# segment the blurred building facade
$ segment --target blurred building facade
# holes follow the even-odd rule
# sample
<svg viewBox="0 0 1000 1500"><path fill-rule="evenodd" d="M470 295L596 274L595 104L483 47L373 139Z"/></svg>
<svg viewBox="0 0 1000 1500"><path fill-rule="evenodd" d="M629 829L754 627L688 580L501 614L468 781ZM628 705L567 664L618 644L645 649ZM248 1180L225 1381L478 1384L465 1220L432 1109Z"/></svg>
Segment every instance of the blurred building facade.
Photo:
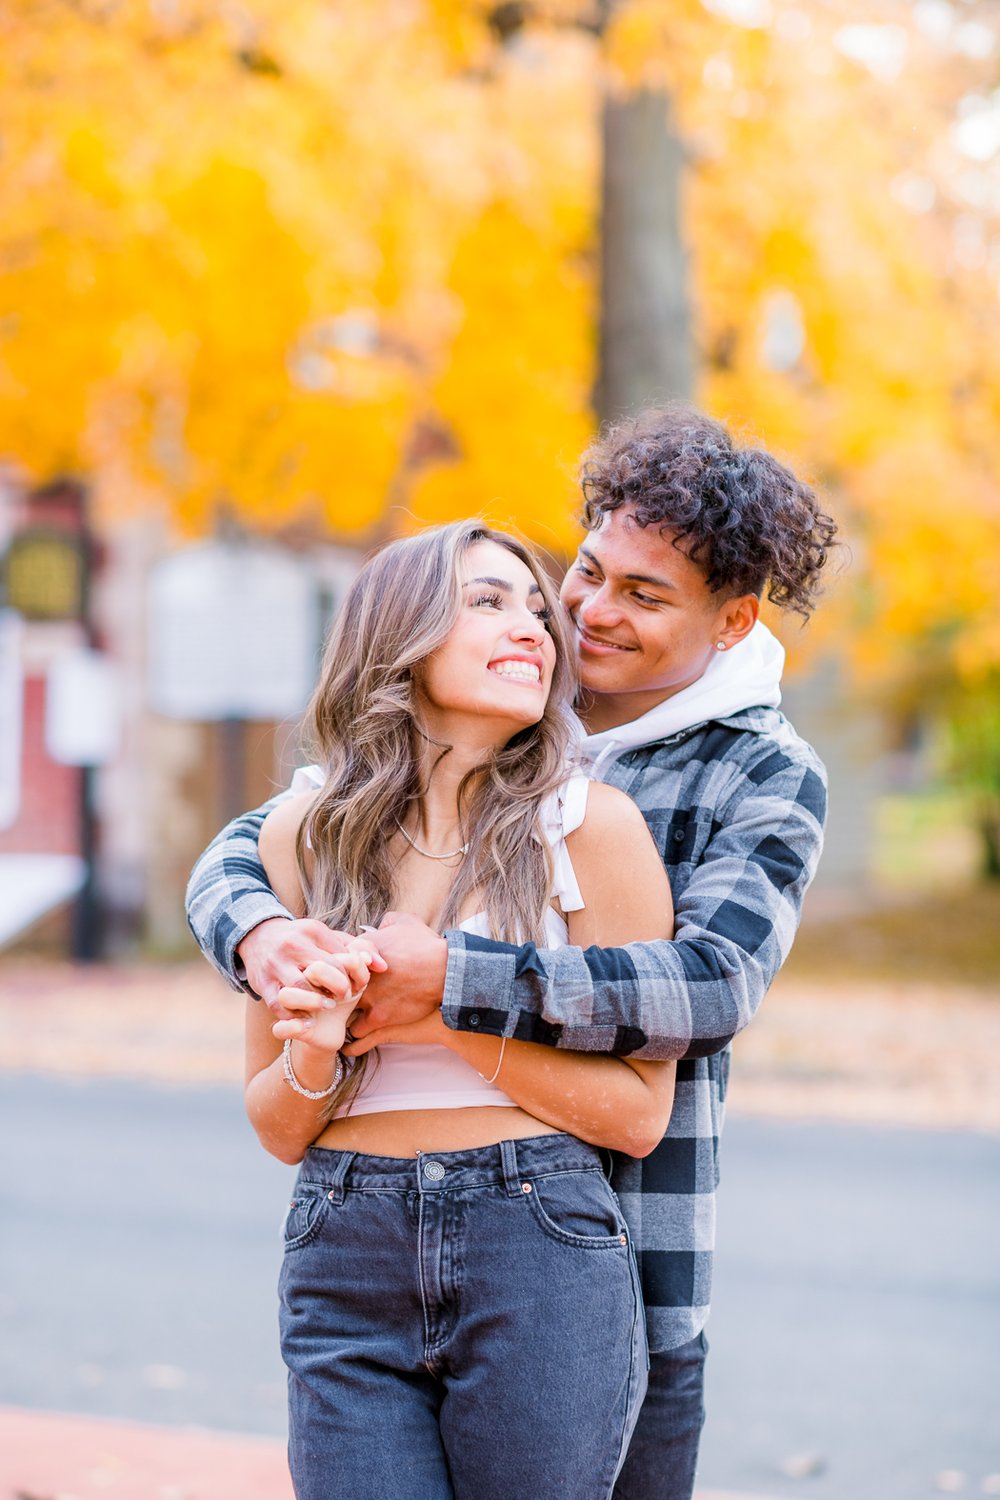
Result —
<svg viewBox="0 0 1000 1500"><path fill-rule="evenodd" d="M193 859L225 820L284 785L298 757L298 723L316 673L325 629L358 565L358 553L324 543L268 544L233 531L209 543L178 547L155 519L140 516L93 536L83 488L67 482L30 492L9 481L0 496L0 948L28 937L85 958L133 951L138 944L162 953L182 952L188 941L182 894Z"/></svg>

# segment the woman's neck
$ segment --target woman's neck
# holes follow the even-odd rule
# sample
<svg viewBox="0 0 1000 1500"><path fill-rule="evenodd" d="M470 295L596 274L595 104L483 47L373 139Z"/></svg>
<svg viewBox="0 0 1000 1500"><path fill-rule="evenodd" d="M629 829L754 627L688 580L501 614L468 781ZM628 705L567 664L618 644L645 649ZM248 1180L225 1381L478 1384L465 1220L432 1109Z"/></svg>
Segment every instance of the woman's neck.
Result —
<svg viewBox="0 0 1000 1500"><path fill-rule="evenodd" d="M421 777L423 789L417 824L423 845L434 851L458 846L463 840L459 810L459 790L467 775L482 766L490 751L480 744L468 745L454 744L444 753L432 744L427 744L424 749Z"/></svg>

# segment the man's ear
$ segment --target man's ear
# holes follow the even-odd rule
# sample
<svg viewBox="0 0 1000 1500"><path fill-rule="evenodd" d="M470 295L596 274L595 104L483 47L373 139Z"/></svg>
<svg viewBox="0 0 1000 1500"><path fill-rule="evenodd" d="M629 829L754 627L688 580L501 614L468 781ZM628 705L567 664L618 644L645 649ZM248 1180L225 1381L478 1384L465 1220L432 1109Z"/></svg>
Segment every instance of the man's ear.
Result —
<svg viewBox="0 0 1000 1500"><path fill-rule="evenodd" d="M758 619L760 607L760 600L756 595L748 594L729 599L719 610L716 643L721 648L729 649L746 637Z"/></svg>

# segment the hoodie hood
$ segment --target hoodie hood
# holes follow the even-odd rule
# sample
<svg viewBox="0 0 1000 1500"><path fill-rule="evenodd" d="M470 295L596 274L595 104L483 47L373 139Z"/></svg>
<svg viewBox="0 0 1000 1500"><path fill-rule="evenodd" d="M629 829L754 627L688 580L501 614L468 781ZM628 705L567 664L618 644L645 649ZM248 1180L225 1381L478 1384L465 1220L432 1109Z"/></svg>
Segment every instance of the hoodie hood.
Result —
<svg viewBox="0 0 1000 1500"><path fill-rule="evenodd" d="M785 657L784 648L759 619L744 639L725 653L716 652L702 676L685 688L660 703L635 720L584 737L580 749L589 776L597 777L609 761L637 746L658 741L705 722L726 718L752 707L778 707L781 701L780 683Z"/></svg>

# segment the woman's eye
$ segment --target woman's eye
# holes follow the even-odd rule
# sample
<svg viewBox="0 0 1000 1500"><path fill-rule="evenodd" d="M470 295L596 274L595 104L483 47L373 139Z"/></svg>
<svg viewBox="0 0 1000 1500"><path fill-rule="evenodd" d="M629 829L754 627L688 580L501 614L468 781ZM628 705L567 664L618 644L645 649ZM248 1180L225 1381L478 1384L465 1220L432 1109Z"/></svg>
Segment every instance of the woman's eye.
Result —
<svg viewBox="0 0 1000 1500"><path fill-rule="evenodd" d="M503 602L502 596L498 593L491 593L477 596L472 601L474 608L483 605L498 609L502 608Z"/></svg>
<svg viewBox="0 0 1000 1500"><path fill-rule="evenodd" d="M548 624L552 618L552 610L546 606L533 612L536 618L544 624Z"/></svg>

